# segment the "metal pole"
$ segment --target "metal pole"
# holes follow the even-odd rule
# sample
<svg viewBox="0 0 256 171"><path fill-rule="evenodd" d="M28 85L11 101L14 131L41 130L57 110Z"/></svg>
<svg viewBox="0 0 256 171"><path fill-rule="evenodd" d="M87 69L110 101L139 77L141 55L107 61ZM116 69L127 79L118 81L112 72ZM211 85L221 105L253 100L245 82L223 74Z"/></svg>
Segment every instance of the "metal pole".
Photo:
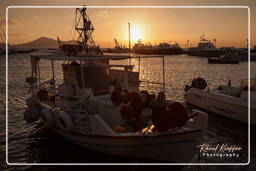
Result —
<svg viewBox="0 0 256 171"><path fill-rule="evenodd" d="M139 55L139 59L138 70L140 74L140 57Z"/></svg>
<svg viewBox="0 0 256 171"><path fill-rule="evenodd" d="M131 48L130 35L130 23L128 23L129 39L129 65L131 65Z"/></svg>
<svg viewBox="0 0 256 171"><path fill-rule="evenodd" d="M55 80L55 76L54 63L53 58L52 61L52 76L53 80Z"/></svg>
<svg viewBox="0 0 256 171"><path fill-rule="evenodd" d="M139 62L138 66L139 78L139 82L140 80L140 62L141 64L140 59L140 55L139 57Z"/></svg>
<svg viewBox="0 0 256 171"><path fill-rule="evenodd" d="M38 69L38 74L39 84L41 84L40 74L40 70L39 61L38 59L37 61L38 65L37 63Z"/></svg>
<svg viewBox="0 0 256 171"><path fill-rule="evenodd" d="M83 64L81 59L80 62L81 69L82 83L82 88L85 88L85 84L84 77Z"/></svg>
<svg viewBox="0 0 256 171"><path fill-rule="evenodd" d="M164 55L162 58L163 69L162 73L163 71L163 92L165 92L165 66L164 62L165 64Z"/></svg>

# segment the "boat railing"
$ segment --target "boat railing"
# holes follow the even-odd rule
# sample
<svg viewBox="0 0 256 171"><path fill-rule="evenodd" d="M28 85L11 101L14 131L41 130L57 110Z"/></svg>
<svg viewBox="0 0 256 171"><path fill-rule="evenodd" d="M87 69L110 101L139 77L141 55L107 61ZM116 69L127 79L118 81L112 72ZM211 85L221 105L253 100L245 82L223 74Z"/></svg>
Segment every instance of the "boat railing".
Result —
<svg viewBox="0 0 256 171"><path fill-rule="evenodd" d="M124 65L104 64L90 64L86 61L91 60L104 60L108 59L109 60L116 59L116 57L115 56L107 55L100 55L102 56L96 55L92 55L84 57L76 57L64 55L56 55L48 53L32 53L31 55L31 59L32 77L37 76L39 85L42 86L48 83L51 83L53 79L54 81L53 83L55 87L55 75L54 62L55 60L72 61L80 61L80 65L81 69L82 83L83 83L82 88L85 88L84 79L84 67L94 67L115 68L123 68L125 72L124 77L125 75L125 83L126 87L124 88L128 88L128 72L132 70L134 67L134 65ZM138 59L138 72L140 76L140 71L141 59L146 58L161 58L162 60L162 82L157 82L141 80L139 78L138 82L141 83L141 82L155 84L162 85L162 91L165 92L165 65L164 56L162 55L149 55L145 56L117 56L118 60L126 59L130 59L135 58L133 59ZM40 81L40 72L39 61L40 59L47 60L51 60L52 64L52 79L45 82L41 84Z"/></svg>

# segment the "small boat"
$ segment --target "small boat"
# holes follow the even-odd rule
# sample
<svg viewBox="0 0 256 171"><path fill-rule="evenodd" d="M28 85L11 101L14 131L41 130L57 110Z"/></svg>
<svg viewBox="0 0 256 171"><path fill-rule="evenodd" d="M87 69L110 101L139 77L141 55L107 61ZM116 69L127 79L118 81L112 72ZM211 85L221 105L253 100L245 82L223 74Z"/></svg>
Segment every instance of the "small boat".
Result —
<svg viewBox="0 0 256 171"><path fill-rule="evenodd" d="M239 64L240 60L238 54L237 54L234 52L230 51L226 51L225 54L224 54L219 57L212 57L208 58L208 63L211 64Z"/></svg>
<svg viewBox="0 0 256 171"><path fill-rule="evenodd" d="M239 64L240 59L239 61L239 59L232 58L234 59L226 59L219 57L221 58L215 58L211 57L213 58L208 58L208 63L211 64Z"/></svg>
<svg viewBox="0 0 256 171"><path fill-rule="evenodd" d="M24 113L24 117L27 122L34 122L41 118L41 120L48 129L79 146L114 155L118 155L139 158L154 159L175 162L189 162L197 152L197 146L201 144L202 139L205 133L208 120L208 115L200 110L195 110L189 113L183 104L170 100L166 100L165 96L164 79L162 83L150 83L152 84L161 84L161 90L156 97L151 93L139 90L139 84L143 81L139 79L140 71L133 71L134 66L129 64L123 65L114 65L110 63L114 56L102 55L90 52L96 48L89 49L82 47L80 52L86 55L79 54L72 56L66 54L56 53L41 54L37 53L31 54L31 63L32 75L25 80L31 87L33 95L27 99L28 108ZM39 63L42 59L51 61L52 73L48 81L41 82L40 66ZM61 64L63 72L63 81L56 80L54 65L54 61L65 61ZM81 17L85 17L85 7L76 9L78 13L81 13ZM92 23L87 17L82 25L87 26ZM89 27L78 30L87 32ZM88 48L86 39L83 43ZM133 57L140 61L141 57ZM164 55L160 59L164 60ZM152 58L153 56L143 58ZM127 55L122 58L126 59Z"/></svg>
<svg viewBox="0 0 256 171"><path fill-rule="evenodd" d="M186 85L185 92L186 90L185 96L185 100L188 105L192 105L195 108L201 109L232 119L245 123L248 123L248 93L250 90L250 115L250 122L252 125L256 125L256 78L250 78L250 85L248 85L248 80L246 79L241 81L240 87L235 87L231 86L231 80L227 86L222 85L217 88L210 90L208 89L207 84L202 78L198 78L193 80L191 86ZM250 87L250 89L247 88Z"/></svg>

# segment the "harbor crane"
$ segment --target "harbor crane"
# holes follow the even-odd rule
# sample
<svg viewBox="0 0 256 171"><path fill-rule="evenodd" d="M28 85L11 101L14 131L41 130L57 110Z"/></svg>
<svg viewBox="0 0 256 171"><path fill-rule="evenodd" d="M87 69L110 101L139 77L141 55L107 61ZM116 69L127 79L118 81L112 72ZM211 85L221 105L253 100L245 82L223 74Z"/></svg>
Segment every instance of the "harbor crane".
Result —
<svg viewBox="0 0 256 171"><path fill-rule="evenodd" d="M121 49L121 47L118 42L116 38L114 38L115 44L115 48L117 49Z"/></svg>

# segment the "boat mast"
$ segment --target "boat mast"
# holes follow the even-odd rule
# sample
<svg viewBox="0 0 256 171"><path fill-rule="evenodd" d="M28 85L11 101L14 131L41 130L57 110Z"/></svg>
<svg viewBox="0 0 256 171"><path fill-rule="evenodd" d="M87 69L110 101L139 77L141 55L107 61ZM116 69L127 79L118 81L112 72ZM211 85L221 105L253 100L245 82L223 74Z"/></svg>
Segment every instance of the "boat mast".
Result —
<svg viewBox="0 0 256 171"><path fill-rule="evenodd" d="M87 51L89 47L94 47L96 46L94 41L92 37L92 33L94 30L94 28L91 21L87 15L86 12L86 8L84 4L83 8L76 8L76 15L75 28L79 35L78 36L77 42L80 44L82 44L85 50L86 51Z"/></svg>
<svg viewBox="0 0 256 171"><path fill-rule="evenodd" d="M128 27L129 39L129 65L131 65L131 43L130 38L131 40L130 35L130 23L128 23Z"/></svg>

